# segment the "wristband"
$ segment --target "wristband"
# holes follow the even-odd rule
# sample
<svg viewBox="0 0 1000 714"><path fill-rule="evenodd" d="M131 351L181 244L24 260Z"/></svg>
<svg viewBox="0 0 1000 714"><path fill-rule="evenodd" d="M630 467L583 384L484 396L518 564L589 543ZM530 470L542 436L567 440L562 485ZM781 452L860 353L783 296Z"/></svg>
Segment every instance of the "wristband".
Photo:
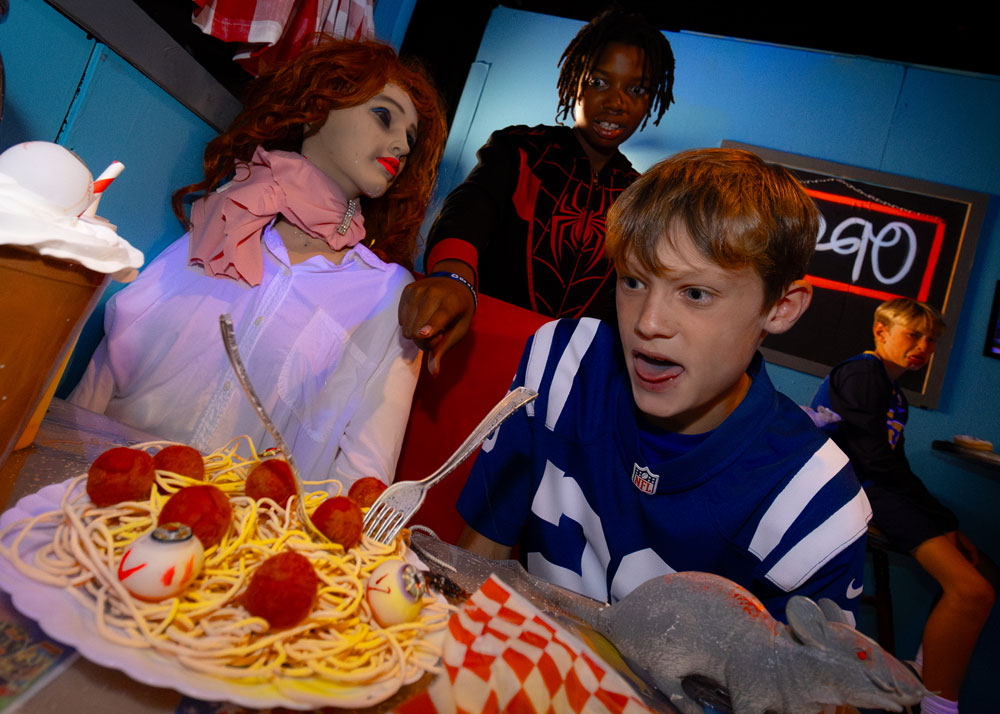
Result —
<svg viewBox="0 0 1000 714"><path fill-rule="evenodd" d="M461 283L468 288L474 299L474 312L478 306L478 299L476 290L472 284L462 276L452 272L446 271L436 271L426 277L441 277L453 279Z"/></svg>

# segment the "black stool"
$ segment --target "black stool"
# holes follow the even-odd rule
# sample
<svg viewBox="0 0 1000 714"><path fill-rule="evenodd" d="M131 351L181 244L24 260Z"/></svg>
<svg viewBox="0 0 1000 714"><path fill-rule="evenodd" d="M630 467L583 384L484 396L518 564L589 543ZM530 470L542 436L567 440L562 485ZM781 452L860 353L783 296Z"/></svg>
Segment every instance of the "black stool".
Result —
<svg viewBox="0 0 1000 714"><path fill-rule="evenodd" d="M888 558L888 553L905 553L893 545L874 523L868 527L866 550L872 555L874 593L861 596L861 603L876 607L877 641L890 654L895 655L895 633Z"/></svg>

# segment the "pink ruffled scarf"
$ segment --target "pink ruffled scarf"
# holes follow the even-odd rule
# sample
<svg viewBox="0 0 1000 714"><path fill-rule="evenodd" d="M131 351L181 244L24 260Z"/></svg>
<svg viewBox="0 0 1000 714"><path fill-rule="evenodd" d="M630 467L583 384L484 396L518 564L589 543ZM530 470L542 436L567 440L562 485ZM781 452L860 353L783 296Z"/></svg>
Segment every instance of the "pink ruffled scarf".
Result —
<svg viewBox="0 0 1000 714"><path fill-rule="evenodd" d="M192 227L189 238L189 261L203 266L207 275L242 280L254 287L261 282L263 257L260 237L263 230L279 212L289 222L311 236L323 240L336 251L356 245L366 234L360 208L355 211L345 234L338 233L349 204L341 188L317 167L298 153L275 150L267 151L258 146L249 164L238 164L234 180L193 204L191 214Z"/></svg>

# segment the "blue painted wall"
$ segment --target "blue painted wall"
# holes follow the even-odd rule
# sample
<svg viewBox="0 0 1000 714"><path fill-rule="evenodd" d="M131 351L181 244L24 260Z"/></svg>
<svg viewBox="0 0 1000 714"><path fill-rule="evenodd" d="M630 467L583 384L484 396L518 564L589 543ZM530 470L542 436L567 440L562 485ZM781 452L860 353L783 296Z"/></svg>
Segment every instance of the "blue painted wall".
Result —
<svg viewBox="0 0 1000 714"><path fill-rule="evenodd" d="M10 4L9 14L0 24L0 45L8 82L0 131L0 151L16 143L29 140L54 141L77 153L95 176L115 159L124 162L126 169L105 194L98 213L118 226L119 234L145 253L147 263L183 231L169 209L170 193L178 187L200 179L202 150L215 133L213 129L113 52L41 0L19 0ZM102 334L103 303L123 285L112 282L81 336L59 393L64 395L79 378Z"/></svg>
<svg viewBox="0 0 1000 714"><path fill-rule="evenodd" d="M1000 193L1000 135L995 122L1000 113L1000 78L934 70L900 64L686 33L668 33L677 62L676 102L657 127L649 126L622 147L639 170L683 149L718 146L727 139L956 186L992 195L958 325L939 408L932 411L913 409L907 431L907 449L912 465L934 493L957 512L967 533L1000 561L1000 475L931 451L929 442L967 432L1000 443L1000 362L981 355L994 287L1000 276L1000 231L995 194ZM442 169L441 196L458 183L475 163L475 152L493 130L511 124L553 123L557 101L555 89L559 54L582 24L576 21L499 8L493 14L456 115ZM933 582L901 558L892 562L899 652L906 657L914 654L933 593ZM996 610L981 641L963 695L963 712L993 711L995 673L1000 670L1000 614ZM808 403L820 379L772 365L773 381L799 403Z"/></svg>
<svg viewBox="0 0 1000 714"><path fill-rule="evenodd" d="M376 37L380 40L389 44L398 52L400 48L417 0L378 0L374 8L373 15Z"/></svg>

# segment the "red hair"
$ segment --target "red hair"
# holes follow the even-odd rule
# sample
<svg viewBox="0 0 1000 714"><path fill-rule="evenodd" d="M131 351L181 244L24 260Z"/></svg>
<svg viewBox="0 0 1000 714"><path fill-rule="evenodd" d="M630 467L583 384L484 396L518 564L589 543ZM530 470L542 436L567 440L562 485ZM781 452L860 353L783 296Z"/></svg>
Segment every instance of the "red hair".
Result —
<svg viewBox="0 0 1000 714"><path fill-rule="evenodd" d="M400 62L392 48L381 43L338 40L324 36L317 46L305 50L289 64L261 76L250 85L244 108L226 131L208 143L204 155L205 180L176 190L172 202L174 213L188 229L190 225L182 206L185 195L196 192L211 192L231 176L239 162L249 162L258 144L268 150L300 151L307 125L312 133L319 130L332 110L354 107L374 97L390 82L402 88L412 100L418 116L418 134L405 168L383 196L376 199L360 196L367 234L375 240L371 249L383 259L412 268L418 231L431 197L447 131L438 95L423 70Z"/></svg>

